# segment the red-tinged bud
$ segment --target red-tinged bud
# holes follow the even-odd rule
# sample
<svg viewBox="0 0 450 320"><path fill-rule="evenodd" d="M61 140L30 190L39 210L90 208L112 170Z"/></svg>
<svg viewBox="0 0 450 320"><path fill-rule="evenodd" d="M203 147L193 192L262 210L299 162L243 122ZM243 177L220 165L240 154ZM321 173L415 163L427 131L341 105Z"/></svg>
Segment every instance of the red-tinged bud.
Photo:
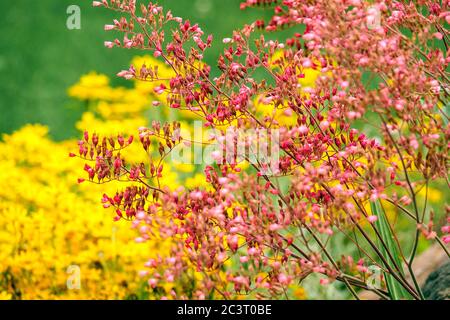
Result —
<svg viewBox="0 0 450 320"><path fill-rule="evenodd" d="M207 45L210 45L211 44L213 40L213 36L212 35L208 35L207 40Z"/></svg>
<svg viewBox="0 0 450 320"><path fill-rule="evenodd" d="M342 145L340 140L337 136L334 140L335 143L337 147L340 147Z"/></svg>
<svg viewBox="0 0 450 320"><path fill-rule="evenodd" d="M92 139L93 145L96 146L98 145L99 140L97 135L95 134L93 134Z"/></svg>
<svg viewBox="0 0 450 320"><path fill-rule="evenodd" d="M83 183L85 180L86 179L80 178L77 180L79 184Z"/></svg>
<svg viewBox="0 0 450 320"><path fill-rule="evenodd" d="M118 135L118 142L121 147L123 147L124 143L124 139L122 135Z"/></svg>
<svg viewBox="0 0 450 320"><path fill-rule="evenodd" d="M87 143L89 140L89 136L88 131L84 131L84 139Z"/></svg>
<svg viewBox="0 0 450 320"><path fill-rule="evenodd" d="M265 27L265 23L264 20L257 20L256 23L256 27L260 29L264 28Z"/></svg>
<svg viewBox="0 0 450 320"><path fill-rule="evenodd" d="M190 21L188 20L186 20L182 28L182 31L186 32L190 27Z"/></svg>
<svg viewBox="0 0 450 320"><path fill-rule="evenodd" d="M154 164L152 163L151 165L150 172L152 176L155 174L156 169Z"/></svg>
<svg viewBox="0 0 450 320"><path fill-rule="evenodd" d="M109 41L105 41L104 44L105 47L109 49L113 48L115 44L114 42Z"/></svg>
<svg viewBox="0 0 450 320"><path fill-rule="evenodd" d="M127 70L123 70L118 73L117 74L118 77L122 77L128 79L128 80L131 78L127 78L130 76L130 72ZM131 76L132 78L132 75Z"/></svg>
<svg viewBox="0 0 450 320"><path fill-rule="evenodd" d="M76 157L77 156L73 153L69 153L69 157L74 158L72 157Z"/></svg>
<svg viewBox="0 0 450 320"><path fill-rule="evenodd" d="M133 135L132 137L131 135L128 139L128 143L127 141L128 145L132 143L134 139Z"/></svg>
<svg viewBox="0 0 450 320"><path fill-rule="evenodd" d="M104 203L105 203L109 201L111 199L105 194L104 193L101 200L103 204Z"/></svg>
<svg viewBox="0 0 450 320"><path fill-rule="evenodd" d="M206 117L206 120L209 122L213 123L214 122L214 118L212 114L208 114Z"/></svg>
<svg viewBox="0 0 450 320"><path fill-rule="evenodd" d="M120 168L122 164L122 160L120 158L116 158L114 162L114 167L115 169L119 169Z"/></svg>
<svg viewBox="0 0 450 320"><path fill-rule="evenodd" d="M165 89L166 89L166 86L164 84L160 84L160 85L154 88L154 92L159 95L163 94Z"/></svg>
<svg viewBox="0 0 450 320"><path fill-rule="evenodd" d="M234 236L229 237L227 240L228 245L233 252L236 252L238 248L238 237L234 235Z"/></svg>
<svg viewBox="0 0 450 320"><path fill-rule="evenodd" d="M118 217L122 217L123 216L121 211L122 210L118 209L117 208L116 213Z"/></svg>
<svg viewBox="0 0 450 320"><path fill-rule="evenodd" d="M115 29L115 25L105 25L104 28L105 32L106 31L114 30Z"/></svg>

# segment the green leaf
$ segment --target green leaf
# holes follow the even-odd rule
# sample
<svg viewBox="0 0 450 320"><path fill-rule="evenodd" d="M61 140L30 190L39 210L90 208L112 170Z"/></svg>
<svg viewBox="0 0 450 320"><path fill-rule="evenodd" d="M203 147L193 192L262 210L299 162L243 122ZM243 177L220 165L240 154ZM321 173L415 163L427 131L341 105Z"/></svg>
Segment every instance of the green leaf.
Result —
<svg viewBox="0 0 450 320"><path fill-rule="evenodd" d="M400 251L398 247L388 221L381 207L379 200L375 202L371 202L371 210L373 215L377 216L377 221L375 221L375 227L379 232L382 239L396 264L392 260L388 253L388 252L379 239L378 240L379 249L388 265L386 266L396 271L395 264L399 268L402 276L405 275L400 257ZM411 299L411 295L406 290L393 276L388 273L385 273L386 282L390 296L394 300L407 299Z"/></svg>

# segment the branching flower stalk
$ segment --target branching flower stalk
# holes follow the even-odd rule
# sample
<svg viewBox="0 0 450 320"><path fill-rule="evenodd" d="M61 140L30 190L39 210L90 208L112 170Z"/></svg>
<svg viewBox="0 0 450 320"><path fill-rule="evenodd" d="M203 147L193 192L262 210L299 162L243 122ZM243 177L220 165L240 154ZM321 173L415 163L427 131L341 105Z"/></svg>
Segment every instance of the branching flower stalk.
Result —
<svg viewBox="0 0 450 320"><path fill-rule="evenodd" d="M115 208L116 220L127 219L140 230L138 241L144 242L154 237L171 239L173 246L169 257L151 257L148 263L149 285L153 288L173 281L188 270L197 270L195 292L172 291L172 298L232 298L243 293L259 298L284 297L289 286L313 274L321 275L320 286L341 280L356 299L360 289L371 290L384 299L424 299L412 267L420 239L437 240L447 253L449 227L442 226L442 240L434 229L433 212L417 194L431 183L447 183L450 128L446 111L449 97L448 53L450 13L447 2L431 1L403 2L399 1L325 0L303 1L298 0L270 1L246 0L241 9L270 3L275 13L269 21L256 20L222 41L227 47L216 63L221 74L212 79L211 68L203 59L205 52L213 43L213 36L206 36L198 25L174 16L154 3L137 5L135 0L94 1L94 6L107 8L123 15L104 29L123 34L123 38L105 42L104 46L144 50L163 60L173 71L173 77L159 77L157 68L143 64L118 72L120 77L146 82L163 102L153 105L190 113L201 119L205 128L213 128L221 132L207 141L195 141L181 136L179 122L162 124L154 120L151 128L139 128L139 139L102 137L86 132L79 144L78 156L93 163L84 167L90 181L100 183L122 179L132 183L114 196L105 194L102 199L105 208ZM182 187L161 188L158 180L164 173L164 163L178 146L197 144L205 146L214 140L225 152L226 129L233 126L238 129L280 133L276 143L281 152L273 173L267 174L267 163L246 161L252 165L245 170L237 159L219 155L215 164L204 166L204 175L209 187L190 190ZM386 207L398 218L413 222L410 241L400 241ZM140 143L150 163L128 164L124 156L131 143ZM329 246L329 240L338 234L344 235L360 255L360 259ZM266 39L261 31L274 32L281 29L292 29L294 36L274 41ZM369 282L375 276L369 264L377 266L384 276L376 287ZM361 133L371 126L376 134ZM403 268L404 261L411 279L410 283ZM447 206L440 215L449 215Z"/></svg>

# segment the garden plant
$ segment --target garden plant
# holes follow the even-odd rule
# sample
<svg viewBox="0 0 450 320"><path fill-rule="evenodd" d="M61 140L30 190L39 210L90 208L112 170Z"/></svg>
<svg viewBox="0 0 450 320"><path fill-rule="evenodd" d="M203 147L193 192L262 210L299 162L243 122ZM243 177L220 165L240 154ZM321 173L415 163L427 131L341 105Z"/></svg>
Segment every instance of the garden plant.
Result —
<svg viewBox="0 0 450 320"><path fill-rule="evenodd" d="M130 0L93 1L94 7L114 11L118 18L104 28L112 34L104 43L107 48L135 50L148 55L118 73L119 77L132 81L150 101L149 124L135 127L133 134L122 126L141 110L133 110L135 96L124 94L124 101L113 110L107 102L95 105L116 117L115 134L94 127L86 130L70 157L84 159L84 172L79 179L81 191L89 181L106 189L100 200L116 221L136 228L136 243L164 243L168 249L164 252L149 252L142 275L157 298L194 299L231 299L239 297L266 299L292 297L292 290L307 283L325 287L336 284L357 300L363 290L373 291L380 299L425 299L413 266L419 251L435 242L447 256L450 239L449 208L445 202L450 184L448 177L450 126L448 120L449 87L448 56L450 12L446 1L282 0L247 0L241 4L240 10L271 9L272 19L262 19L236 29L227 39L217 39L204 33L198 24L174 15L157 4ZM212 67L205 62L204 55L217 43L225 44L225 50L217 59L218 74L212 76ZM191 168L185 175L200 182L194 185L185 182L167 183L167 178L184 165ZM444 191L444 199L433 203L431 195L436 188ZM107 190L110 183L118 187L115 191Z"/></svg>

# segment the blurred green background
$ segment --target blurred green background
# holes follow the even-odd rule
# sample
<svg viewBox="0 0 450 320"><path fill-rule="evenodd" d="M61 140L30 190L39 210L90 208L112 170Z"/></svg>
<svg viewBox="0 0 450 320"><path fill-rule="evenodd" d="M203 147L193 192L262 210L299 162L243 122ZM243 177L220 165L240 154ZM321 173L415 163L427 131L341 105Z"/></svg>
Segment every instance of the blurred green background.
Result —
<svg viewBox="0 0 450 320"><path fill-rule="evenodd" d="M28 123L41 123L49 126L51 136L58 141L78 135L73 125L81 115L82 111L77 102L67 97L67 89L78 80L81 75L94 70L112 77L113 84L125 84L115 77L116 72L127 67L132 57L143 52L121 49L106 49L102 43L115 35L104 31L102 27L118 15L102 8L92 8L92 0L41 0L37 1L25 0L17 0L13 3L3 1L1 5L3 16L0 22L0 32L2 39L0 46L0 133L10 133ZM215 61L223 48L222 39L231 35L234 28L240 27L253 20L270 14L270 10L265 11L256 9L242 11L238 8L241 0L160 0L158 3L171 10L175 16L181 16L199 24L206 33L214 35L213 47L205 58L209 64L215 66ZM67 30L66 23L69 16L66 12L68 7L75 4L81 8L81 30ZM148 3L147 0L137 2Z"/></svg>

